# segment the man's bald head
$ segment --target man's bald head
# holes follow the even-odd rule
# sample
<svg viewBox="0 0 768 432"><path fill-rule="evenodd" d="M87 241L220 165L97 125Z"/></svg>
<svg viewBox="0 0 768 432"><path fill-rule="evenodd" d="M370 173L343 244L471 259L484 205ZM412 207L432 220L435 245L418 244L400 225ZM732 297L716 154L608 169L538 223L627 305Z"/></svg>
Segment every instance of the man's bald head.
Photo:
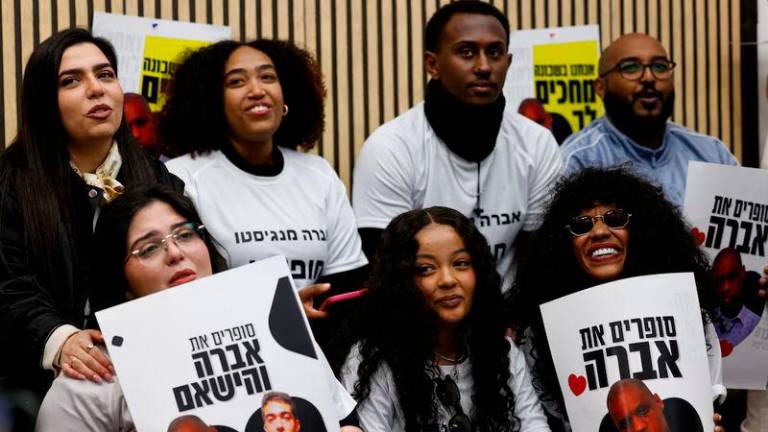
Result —
<svg viewBox="0 0 768 432"><path fill-rule="evenodd" d="M660 432L669 432L669 427L664 416L663 409L664 403L657 394L653 394L650 390L640 379L625 379L616 382L610 388L607 399L607 406L609 414L617 429L631 431Z"/></svg>
<svg viewBox="0 0 768 432"><path fill-rule="evenodd" d="M635 57L650 53L655 57L668 57L667 51L658 40L646 34L638 33L630 33L619 37L603 50L599 64L599 75L603 75L618 64L623 59Z"/></svg>
<svg viewBox="0 0 768 432"><path fill-rule="evenodd" d="M620 36L603 51L599 64L599 75L595 82L595 92L604 102L606 115L614 126L641 145L656 149L662 144L666 123L674 109L674 83L672 72L674 65L669 59L667 52L658 40L645 34L634 33Z"/></svg>

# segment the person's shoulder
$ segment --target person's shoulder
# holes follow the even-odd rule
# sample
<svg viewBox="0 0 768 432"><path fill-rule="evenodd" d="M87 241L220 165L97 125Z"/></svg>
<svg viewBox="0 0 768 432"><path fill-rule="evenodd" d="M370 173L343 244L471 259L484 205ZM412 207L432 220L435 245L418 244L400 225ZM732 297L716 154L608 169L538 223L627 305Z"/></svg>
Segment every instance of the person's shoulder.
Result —
<svg viewBox="0 0 768 432"><path fill-rule="evenodd" d="M410 109L401 114L395 118L382 124L366 139L363 148L394 149L406 150L411 147L421 145L427 123L423 102L420 102Z"/></svg>
<svg viewBox="0 0 768 432"><path fill-rule="evenodd" d="M717 137L698 132L676 123L668 122L668 134L677 138L677 142L682 142L691 148L687 151L697 154L700 160L708 162L732 165L737 165L738 161L736 159L724 143Z"/></svg>
<svg viewBox="0 0 768 432"><path fill-rule="evenodd" d="M205 169L209 166L217 161L217 156L219 153L219 149L207 152L196 152L190 153L168 160L165 164L168 170L172 173L179 175L183 173L192 176Z"/></svg>
<svg viewBox="0 0 768 432"><path fill-rule="evenodd" d="M285 162L286 167L290 167L291 172L300 176L302 184L310 185L315 192L323 191L327 194L333 194L333 191L341 190L344 187L338 175L331 165L329 161L318 155L290 149L281 148Z"/></svg>
<svg viewBox="0 0 768 432"><path fill-rule="evenodd" d="M571 135L563 142L562 147L564 154L570 154L581 151L585 149L594 147L603 143L607 137L607 134L604 123L604 118L598 118L579 131Z"/></svg>

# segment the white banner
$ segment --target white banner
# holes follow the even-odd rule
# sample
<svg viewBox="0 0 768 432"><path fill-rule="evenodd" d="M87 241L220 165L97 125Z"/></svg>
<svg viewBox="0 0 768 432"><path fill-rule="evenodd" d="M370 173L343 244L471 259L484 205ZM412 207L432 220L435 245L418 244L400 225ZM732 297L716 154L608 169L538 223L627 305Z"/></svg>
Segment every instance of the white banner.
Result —
<svg viewBox="0 0 768 432"><path fill-rule="evenodd" d="M300 423L302 432L338 431L340 425L333 394L339 386L313 338L293 285L285 257L277 256L140 298L96 313L136 427L142 431L165 431L173 420L184 415L195 415L211 426L242 432L265 431L262 416L262 403L266 394L277 391L289 394L297 410L293 414Z"/></svg>
<svg viewBox="0 0 768 432"><path fill-rule="evenodd" d="M768 262L765 251L768 247L768 171L759 169L729 166L699 162L689 162L684 211L694 236L708 256L712 265L715 282L714 294L719 304L713 319L720 341L723 358L723 372L725 385L730 388L755 389L765 389L768 381L768 314L764 300L757 295L759 278L763 268Z"/></svg>
<svg viewBox="0 0 768 432"><path fill-rule="evenodd" d="M698 304L694 279L690 273L676 273L623 279L584 290L542 305L541 309L548 340L571 426L574 431L599 431L632 430L642 423L650 430L693 431L713 431L712 393L701 314Z"/></svg>

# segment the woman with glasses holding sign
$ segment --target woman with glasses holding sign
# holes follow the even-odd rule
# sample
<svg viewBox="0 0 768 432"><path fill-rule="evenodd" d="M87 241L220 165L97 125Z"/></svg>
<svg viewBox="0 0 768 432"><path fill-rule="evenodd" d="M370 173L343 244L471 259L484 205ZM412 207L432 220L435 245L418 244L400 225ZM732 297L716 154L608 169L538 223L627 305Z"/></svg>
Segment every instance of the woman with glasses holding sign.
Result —
<svg viewBox="0 0 768 432"><path fill-rule="evenodd" d="M548 414L559 420L551 422L554 430L570 430L558 379L552 360L539 305L602 283L629 277L672 272L693 272L696 278L709 360L713 400L724 398L726 390L722 384L721 355L717 336L709 318L714 302L706 257L696 244L687 226L674 206L666 200L659 189L621 169L602 169L588 168L559 182L541 227L535 233L526 254L521 257L515 286L508 296L512 318L517 322L532 373L533 383Z"/></svg>
<svg viewBox="0 0 768 432"><path fill-rule="evenodd" d="M54 375L47 370L97 382L112 380L111 361L92 348L101 340L100 332L86 329L91 326L89 299L104 285L93 274L93 263L99 251L93 248L93 226L102 206L125 191L144 183L182 184L159 163L143 153L135 143L123 118L123 93L117 78L117 58L110 43L82 29L67 29L48 38L33 51L26 66L20 98L19 134L0 159L0 348L0 387L22 387L43 394Z"/></svg>
<svg viewBox="0 0 768 432"><path fill-rule="evenodd" d="M542 409L532 387L523 355L505 335L500 280L486 240L471 221L456 211L441 206L407 212L395 218L384 231L369 281L369 294L354 330L356 342L342 368L342 382L359 402L357 410L362 428L368 432L475 431L549 431Z"/></svg>
<svg viewBox="0 0 768 432"><path fill-rule="evenodd" d="M104 208L95 232L95 244L100 253L96 263L97 275L104 288L91 298L93 310L100 310L140 297L181 285L226 269L226 263L215 247L216 242L207 233L191 201L180 193L161 187L150 187L130 191ZM55 380L44 401L38 416L36 430L63 432L136 430L119 383L96 384L60 376ZM354 403L336 381L329 371L330 384L339 389L333 397L338 416L346 419L341 422L343 432L359 432L353 412ZM103 344L92 348L106 356Z"/></svg>

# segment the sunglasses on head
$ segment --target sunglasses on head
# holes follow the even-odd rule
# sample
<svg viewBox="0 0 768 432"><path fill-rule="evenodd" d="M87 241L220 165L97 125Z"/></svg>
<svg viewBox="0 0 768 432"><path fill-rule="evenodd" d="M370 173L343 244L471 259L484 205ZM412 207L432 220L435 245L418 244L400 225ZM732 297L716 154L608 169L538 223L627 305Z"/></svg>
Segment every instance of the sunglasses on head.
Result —
<svg viewBox="0 0 768 432"><path fill-rule="evenodd" d="M453 411L454 414L448 422L448 432L472 432L472 427L471 420L464 412L460 402L460 393L457 385L449 375L442 378L434 378L436 389L436 394L441 404L448 409Z"/></svg>
<svg viewBox="0 0 768 432"><path fill-rule="evenodd" d="M611 209L601 215L591 216L586 215L576 216L571 219L569 224L566 227L572 235L577 236L585 235L591 231L597 219L601 219L606 226L611 229L620 229L624 228L628 225L631 214L621 209Z"/></svg>

